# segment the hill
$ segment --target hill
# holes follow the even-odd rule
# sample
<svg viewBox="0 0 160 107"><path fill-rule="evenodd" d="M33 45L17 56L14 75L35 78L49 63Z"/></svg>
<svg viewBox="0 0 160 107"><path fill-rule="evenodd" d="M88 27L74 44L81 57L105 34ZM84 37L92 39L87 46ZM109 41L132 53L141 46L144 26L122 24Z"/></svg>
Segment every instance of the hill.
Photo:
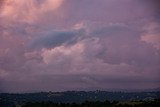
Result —
<svg viewBox="0 0 160 107"><path fill-rule="evenodd" d="M3 107L10 107L16 104L24 104L28 102L33 102L31 103L38 102L44 102L61 103L81 103L85 101L105 101L107 100L112 102L113 101L135 101L140 100L147 101L151 101L154 99L160 99L160 94L159 90L158 92L117 92L99 91L67 91L65 92L48 92L30 93L17 94L5 93L1 93L0 96L0 106Z"/></svg>

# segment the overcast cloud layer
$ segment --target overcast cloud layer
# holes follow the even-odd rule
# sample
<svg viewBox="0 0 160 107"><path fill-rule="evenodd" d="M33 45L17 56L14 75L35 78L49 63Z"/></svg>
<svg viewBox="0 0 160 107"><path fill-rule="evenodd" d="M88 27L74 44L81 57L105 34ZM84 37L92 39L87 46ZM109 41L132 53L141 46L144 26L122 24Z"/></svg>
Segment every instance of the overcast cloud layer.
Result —
<svg viewBox="0 0 160 107"><path fill-rule="evenodd" d="M160 21L159 0L0 0L0 92L24 92L47 91L85 90L90 90L125 89L129 90L132 89L151 89L160 87Z"/></svg>

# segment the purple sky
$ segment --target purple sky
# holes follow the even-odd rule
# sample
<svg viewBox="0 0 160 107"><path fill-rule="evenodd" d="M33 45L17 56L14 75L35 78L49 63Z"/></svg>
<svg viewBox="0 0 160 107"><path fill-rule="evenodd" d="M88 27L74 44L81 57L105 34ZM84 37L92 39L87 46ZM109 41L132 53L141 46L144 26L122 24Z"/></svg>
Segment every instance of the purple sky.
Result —
<svg viewBox="0 0 160 107"><path fill-rule="evenodd" d="M47 91L85 90L93 90L100 89L98 90L117 89L151 89L160 87L160 17L159 0L0 0L0 92L24 92Z"/></svg>

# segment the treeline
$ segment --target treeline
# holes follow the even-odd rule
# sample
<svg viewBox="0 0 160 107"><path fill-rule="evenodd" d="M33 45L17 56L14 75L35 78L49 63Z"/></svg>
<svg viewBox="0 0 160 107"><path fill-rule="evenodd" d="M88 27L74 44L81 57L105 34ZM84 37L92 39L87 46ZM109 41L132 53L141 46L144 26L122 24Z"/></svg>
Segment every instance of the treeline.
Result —
<svg viewBox="0 0 160 107"><path fill-rule="evenodd" d="M86 101L82 103L61 103L45 102L29 102L22 105L17 104L13 107L160 107L160 100L155 100L151 101L134 101L124 102L112 101L114 102L106 101L103 102L99 101Z"/></svg>

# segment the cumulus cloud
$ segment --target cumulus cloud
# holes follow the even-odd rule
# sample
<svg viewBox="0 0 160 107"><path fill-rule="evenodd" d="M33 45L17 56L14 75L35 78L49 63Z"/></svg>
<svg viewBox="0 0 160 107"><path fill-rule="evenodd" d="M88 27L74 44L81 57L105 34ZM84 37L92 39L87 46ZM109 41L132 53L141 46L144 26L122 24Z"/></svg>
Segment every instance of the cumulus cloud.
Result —
<svg viewBox="0 0 160 107"><path fill-rule="evenodd" d="M159 22L155 18L154 10L147 2L136 0L123 0L119 1L115 0L66 0L68 1L60 0L8 0L2 3L1 2L0 17L0 43L0 90L4 92L48 91L80 90L124 88L129 89L140 88L138 89L155 88L159 87L160 54L159 39Z"/></svg>
<svg viewBox="0 0 160 107"><path fill-rule="evenodd" d="M0 16L5 18L4 20L11 21L15 21L13 22L18 21L23 22L32 23L47 12L53 11L57 9L61 4L63 0L47 0L43 1L35 0L27 0L29 1L23 0L7 0L3 3L3 7L1 11Z"/></svg>
<svg viewBox="0 0 160 107"><path fill-rule="evenodd" d="M160 49L160 35L159 28L160 30L160 25L155 22L151 22L153 23L150 23L144 27L145 32L144 30L145 33L141 36L141 40L146 42L147 43L152 44L150 45L154 45L152 46L156 48L156 49Z"/></svg>
<svg viewBox="0 0 160 107"><path fill-rule="evenodd" d="M47 49L42 50L43 52L42 54L44 62L47 64L52 64L52 62L57 62L61 63L61 61L68 61L66 60L68 56L69 59L74 59L80 57L84 49L82 48L84 47L83 44L79 43L75 45L70 47L61 46L54 48L50 50L45 50ZM61 66L63 66L62 64Z"/></svg>

